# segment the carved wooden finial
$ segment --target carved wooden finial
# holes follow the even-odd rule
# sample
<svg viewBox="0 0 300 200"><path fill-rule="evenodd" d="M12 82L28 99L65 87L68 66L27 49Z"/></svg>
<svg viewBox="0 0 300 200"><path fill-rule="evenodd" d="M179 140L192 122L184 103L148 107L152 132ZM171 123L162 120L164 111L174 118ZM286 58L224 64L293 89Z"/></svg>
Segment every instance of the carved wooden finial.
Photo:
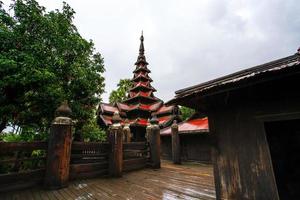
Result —
<svg viewBox="0 0 300 200"><path fill-rule="evenodd" d="M60 117L58 116L63 117L69 117L72 113L72 111L69 106L67 100L63 101L61 105L57 108L55 112L55 116Z"/></svg>
<svg viewBox="0 0 300 200"><path fill-rule="evenodd" d="M151 118L150 123L152 125L158 125L159 123L158 119L156 115L155 115Z"/></svg>
<svg viewBox="0 0 300 200"><path fill-rule="evenodd" d="M115 124L119 124L122 120L120 116L118 111L115 111L112 118L112 123Z"/></svg>
<svg viewBox="0 0 300 200"><path fill-rule="evenodd" d="M171 128L178 128L177 120L173 120L173 125L172 123Z"/></svg>

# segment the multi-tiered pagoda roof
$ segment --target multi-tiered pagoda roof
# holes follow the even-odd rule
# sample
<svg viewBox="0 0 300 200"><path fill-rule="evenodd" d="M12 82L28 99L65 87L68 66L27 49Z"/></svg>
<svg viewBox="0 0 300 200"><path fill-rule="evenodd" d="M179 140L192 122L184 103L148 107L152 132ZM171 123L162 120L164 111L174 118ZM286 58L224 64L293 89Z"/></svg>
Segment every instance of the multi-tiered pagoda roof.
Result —
<svg viewBox="0 0 300 200"><path fill-rule="evenodd" d="M145 129L148 124L148 119L155 115L158 119L160 127L164 128L170 125L174 119L178 117L178 110L176 106L166 106L162 100L154 96L154 92L157 90L150 84L153 82L149 75L151 72L148 68L148 63L145 56L144 51L144 39L143 34L140 39L141 43L140 42L139 54L137 60L135 64L135 70L133 71L134 77L131 79L133 87L128 91L128 97L125 101L116 103L114 105L102 103L99 107L98 112L98 121L100 125L106 127L112 124L111 120L114 112L118 111L125 124L125 119L129 123L135 138L139 140L144 137Z"/></svg>

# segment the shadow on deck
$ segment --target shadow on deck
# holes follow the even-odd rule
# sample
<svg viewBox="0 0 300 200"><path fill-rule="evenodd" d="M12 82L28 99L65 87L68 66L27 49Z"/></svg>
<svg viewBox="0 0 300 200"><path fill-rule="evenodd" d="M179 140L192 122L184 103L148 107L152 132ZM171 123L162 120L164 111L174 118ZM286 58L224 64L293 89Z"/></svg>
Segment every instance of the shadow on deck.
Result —
<svg viewBox="0 0 300 200"><path fill-rule="evenodd" d="M211 165L192 163L185 163L182 165L174 165L170 162L164 160L162 163L162 168L158 170L149 169L145 169L124 174L122 178L118 178L114 179L110 178L97 178L85 180L72 181L67 188L51 191L44 190L38 187L28 190L0 194L0 199L20 199L24 200L31 199L38 200L43 199L52 200L75 199L73 200L96 199L113 199L117 200L128 199L138 199L136 200L150 199L215 199L215 192L213 176L213 169Z"/></svg>

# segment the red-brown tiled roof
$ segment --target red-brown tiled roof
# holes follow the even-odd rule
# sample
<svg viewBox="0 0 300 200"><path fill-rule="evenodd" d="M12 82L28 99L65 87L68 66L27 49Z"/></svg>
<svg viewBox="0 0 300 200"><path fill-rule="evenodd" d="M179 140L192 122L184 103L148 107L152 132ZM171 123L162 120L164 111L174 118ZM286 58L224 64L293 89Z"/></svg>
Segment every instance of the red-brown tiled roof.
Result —
<svg viewBox="0 0 300 200"><path fill-rule="evenodd" d="M150 81L151 83L152 79L148 76L147 77L147 73L140 72L139 74L135 75L133 79L132 78L133 81L138 79L139 78L143 78Z"/></svg>
<svg viewBox="0 0 300 200"><path fill-rule="evenodd" d="M174 108L174 106L168 106L164 105L160 107L159 110L156 110L158 111L153 114L155 115L159 115L165 113L172 113L172 112Z"/></svg>
<svg viewBox="0 0 300 200"><path fill-rule="evenodd" d="M150 109L151 111L155 111L158 110L163 103L162 101L159 101L153 104L151 104Z"/></svg>
<svg viewBox="0 0 300 200"><path fill-rule="evenodd" d="M100 104L100 105L102 112L114 113L114 112L118 111L118 108L109 104L105 104L104 103Z"/></svg>
<svg viewBox="0 0 300 200"><path fill-rule="evenodd" d="M163 124L171 120L172 118L172 116L162 116L164 117L160 117L158 118L159 124Z"/></svg>
<svg viewBox="0 0 300 200"><path fill-rule="evenodd" d="M135 73L141 71L147 72L150 73L150 70L145 66L140 65L132 72Z"/></svg>
<svg viewBox="0 0 300 200"><path fill-rule="evenodd" d="M145 92L141 91L137 92L130 92L130 96L131 98L137 96L142 96L147 97L151 96L152 92L152 91Z"/></svg>
<svg viewBox="0 0 300 200"><path fill-rule="evenodd" d="M178 124L179 133L183 134L190 133L207 132L209 132L209 128L208 119L206 116L205 118L201 118L191 119L184 121ZM171 135L171 127L167 127L169 128L162 129L160 133L162 135Z"/></svg>
<svg viewBox="0 0 300 200"><path fill-rule="evenodd" d="M104 123L105 123L106 126L108 126L112 124L112 120L111 122L112 118L111 116L103 115L99 115Z"/></svg>
<svg viewBox="0 0 300 200"><path fill-rule="evenodd" d="M134 120L132 120L131 119L130 124L136 124L142 126L147 126L148 124L148 120L143 118L138 118Z"/></svg>

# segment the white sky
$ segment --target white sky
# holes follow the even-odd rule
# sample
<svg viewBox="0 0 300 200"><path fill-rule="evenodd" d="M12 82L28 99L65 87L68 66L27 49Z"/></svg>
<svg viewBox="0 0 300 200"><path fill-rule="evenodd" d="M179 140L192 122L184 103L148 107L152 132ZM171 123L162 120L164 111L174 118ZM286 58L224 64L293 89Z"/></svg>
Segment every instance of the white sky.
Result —
<svg viewBox="0 0 300 200"><path fill-rule="evenodd" d="M299 0L253 0L249 1L243 0L160 0L105 0L68 0L66 1L76 12L74 22L83 38L94 40L97 51L101 53L105 60L106 93L103 97L104 101L108 101L109 92L116 87L117 82L122 78L132 78L134 66L138 53L140 32L144 30L146 56L151 72L150 76L154 80L153 85L157 90L156 96L166 101L174 97L174 91L228 74L236 71L279 58L294 54L300 45L300 5ZM50 11L62 7L62 1L37 0ZM7 5L12 2L9 0L1 0Z"/></svg>

